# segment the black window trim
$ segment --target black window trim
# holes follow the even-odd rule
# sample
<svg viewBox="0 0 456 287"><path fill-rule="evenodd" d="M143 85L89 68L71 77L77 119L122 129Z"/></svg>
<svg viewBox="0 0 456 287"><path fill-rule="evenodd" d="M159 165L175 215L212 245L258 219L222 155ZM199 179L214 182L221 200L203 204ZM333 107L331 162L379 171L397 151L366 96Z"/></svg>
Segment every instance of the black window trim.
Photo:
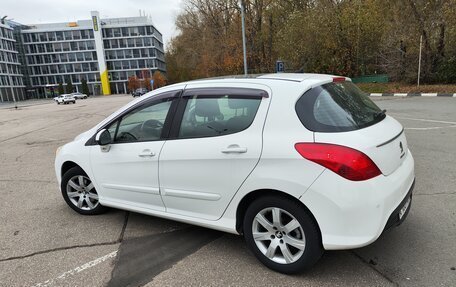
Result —
<svg viewBox="0 0 456 287"><path fill-rule="evenodd" d="M180 128L187 104L188 101L191 97L198 96L198 98L220 98L228 95L229 97L243 99L256 99L269 98L269 94L265 90L249 88L214 88L195 88L185 89L182 94L177 105L176 114L173 119L167 140L177 140L194 139L225 136L238 133L248 129L253 123L256 118L261 102L261 100L252 122L245 129L232 133L226 134L191 137L179 137Z"/></svg>
<svg viewBox="0 0 456 287"><path fill-rule="evenodd" d="M115 135L116 136L119 126L119 124L123 117L133 111L153 104L161 102L167 99L172 99L171 105L164 123L161 138L157 140L134 141L130 142L112 142L112 144L121 144L143 142L159 141L168 139L170 131L171 124L176 114L177 105L182 94L183 90L181 89L179 90L167 91L140 102L130 107L109 121L98 128L94 135L85 143L85 146L90 146L97 145L95 138L97 133L102 130L106 128L117 121L117 125Z"/></svg>

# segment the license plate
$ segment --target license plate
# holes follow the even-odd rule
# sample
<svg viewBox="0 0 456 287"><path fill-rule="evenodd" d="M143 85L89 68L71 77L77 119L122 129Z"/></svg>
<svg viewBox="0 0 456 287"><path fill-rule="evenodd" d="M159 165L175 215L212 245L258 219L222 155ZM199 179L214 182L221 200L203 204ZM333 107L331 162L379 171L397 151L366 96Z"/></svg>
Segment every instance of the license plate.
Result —
<svg viewBox="0 0 456 287"><path fill-rule="evenodd" d="M401 209L399 213L399 219L400 221L405 214L410 205L411 199L410 197L409 197L404 205Z"/></svg>

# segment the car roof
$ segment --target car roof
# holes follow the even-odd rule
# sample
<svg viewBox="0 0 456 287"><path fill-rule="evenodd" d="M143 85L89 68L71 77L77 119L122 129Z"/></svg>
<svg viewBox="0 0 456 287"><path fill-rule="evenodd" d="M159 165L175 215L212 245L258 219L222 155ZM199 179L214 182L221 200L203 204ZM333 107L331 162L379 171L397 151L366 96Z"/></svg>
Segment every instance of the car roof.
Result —
<svg viewBox="0 0 456 287"><path fill-rule="evenodd" d="M251 79L249 80L255 79L262 80L266 79L273 80L278 80L298 82L303 82L307 80L317 81L321 81L332 80L333 78L339 76L333 75L324 74L304 73L273 73L271 74L260 74L238 75L232 75L215 77L200 79L191 81L189 82L202 81L218 80L229 79Z"/></svg>

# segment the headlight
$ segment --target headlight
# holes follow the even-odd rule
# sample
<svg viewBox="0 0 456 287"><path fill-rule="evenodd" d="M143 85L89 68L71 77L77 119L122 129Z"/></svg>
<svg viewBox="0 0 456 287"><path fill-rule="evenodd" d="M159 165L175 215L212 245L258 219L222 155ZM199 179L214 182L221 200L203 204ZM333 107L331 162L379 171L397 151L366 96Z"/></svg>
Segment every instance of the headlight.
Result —
<svg viewBox="0 0 456 287"><path fill-rule="evenodd" d="M59 146L56 150L56 157L58 155L62 147L63 146Z"/></svg>

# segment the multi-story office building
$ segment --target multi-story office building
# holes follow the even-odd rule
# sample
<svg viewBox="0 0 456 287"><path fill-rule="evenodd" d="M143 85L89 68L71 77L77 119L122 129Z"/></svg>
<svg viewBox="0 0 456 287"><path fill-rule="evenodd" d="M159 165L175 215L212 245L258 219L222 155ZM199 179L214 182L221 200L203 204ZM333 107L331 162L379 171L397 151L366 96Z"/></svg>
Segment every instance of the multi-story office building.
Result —
<svg viewBox="0 0 456 287"><path fill-rule="evenodd" d="M100 19L98 12L92 12L90 20L82 20L75 22L31 25L23 25L16 27L17 42L16 49L20 51L22 57L15 57L22 59L28 98L50 96L56 90L59 83L64 84L70 80L76 91L82 91L82 81L87 80L90 93L95 94L115 94L128 92L127 82L129 76L136 76L141 79L150 76L157 70L166 73L162 37L161 33L156 29L148 17L137 17L106 19ZM9 34L13 35L11 28Z"/></svg>
<svg viewBox="0 0 456 287"><path fill-rule="evenodd" d="M8 22L2 21L0 24L0 101L8 101L21 100L25 99L25 87L23 83L23 76L21 72L21 65L19 62L18 52L16 48L16 41L14 37L14 31Z"/></svg>

